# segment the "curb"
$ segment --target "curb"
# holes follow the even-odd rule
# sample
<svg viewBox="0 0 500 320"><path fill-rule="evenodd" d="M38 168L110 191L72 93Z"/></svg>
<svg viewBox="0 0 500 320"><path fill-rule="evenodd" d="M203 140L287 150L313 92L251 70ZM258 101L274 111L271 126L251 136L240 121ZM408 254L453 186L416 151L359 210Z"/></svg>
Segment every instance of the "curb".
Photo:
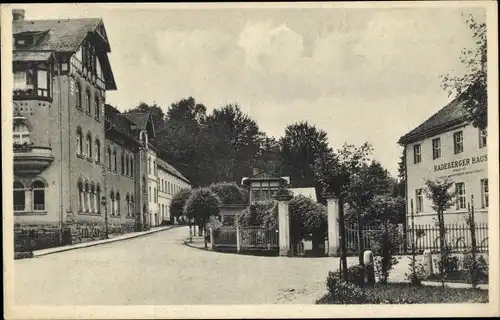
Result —
<svg viewBox="0 0 500 320"><path fill-rule="evenodd" d="M51 248L33 251L33 258L34 258L51 254L73 250L91 247L99 245L121 241L135 238L159 232L164 231L170 230L175 228L184 227L182 226L169 226L171 227L166 227L159 229L149 230L145 232L137 232L133 234L129 234L129 236L119 237L89 242L86 242L73 245Z"/></svg>

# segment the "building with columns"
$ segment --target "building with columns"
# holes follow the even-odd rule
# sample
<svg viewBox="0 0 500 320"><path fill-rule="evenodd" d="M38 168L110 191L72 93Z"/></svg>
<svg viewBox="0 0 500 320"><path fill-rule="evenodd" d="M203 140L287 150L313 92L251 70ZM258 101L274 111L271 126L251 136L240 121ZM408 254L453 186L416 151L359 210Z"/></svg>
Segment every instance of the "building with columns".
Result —
<svg viewBox="0 0 500 320"><path fill-rule="evenodd" d="M26 245L24 235L30 234L34 242L30 249L100 239L111 233L121 233L144 230L160 224L158 201L149 201L157 189L158 172L148 161L151 156L157 162L156 149L150 141L156 135L152 116L148 113L121 114L118 110L106 103L106 92L117 88L108 55L111 51L103 19L26 20L23 10L13 9L13 72L14 79L13 102L14 178L13 207L16 250Z"/></svg>
<svg viewBox="0 0 500 320"><path fill-rule="evenodd" d="M425 196L425 181L440 178L447 178L454 182L451 192L455 192L455 203L444 215L445 223L464 224L468 213L468 204L473 199L476 223L487 222L489 201L487 161L488 157L487 144L487 131L476 128L466 121L467 114L463 107L463 96L459 96L407 134L400 138L399 143L404 146L404 155L406 163L406 180L407 218L411 215L411 202L413 205L415 224L433 224L437 217L432 207L432 201Z"/></svg>

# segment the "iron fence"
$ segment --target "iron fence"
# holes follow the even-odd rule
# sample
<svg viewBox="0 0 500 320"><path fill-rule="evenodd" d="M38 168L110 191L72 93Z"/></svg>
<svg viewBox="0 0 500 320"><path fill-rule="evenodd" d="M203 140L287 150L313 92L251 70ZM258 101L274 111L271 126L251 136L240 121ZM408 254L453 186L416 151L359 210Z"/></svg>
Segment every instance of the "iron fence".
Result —
<svg viewBox="0 0 500 320"><path fill-rule="evenodd" d="M216 247L232 247L236 248L237 246L237 228L234 226L223 226L214 230L213 231L213 246Z"/></svg>
<svg viewBox="0 0 500 320"><path fill-rule="evenodd" d="M241 248L245 250L260 249L273 249L279 247L278 239L278 230L273 228L269 228L257 226L258 227L240 227L241 244Z"/></svg>

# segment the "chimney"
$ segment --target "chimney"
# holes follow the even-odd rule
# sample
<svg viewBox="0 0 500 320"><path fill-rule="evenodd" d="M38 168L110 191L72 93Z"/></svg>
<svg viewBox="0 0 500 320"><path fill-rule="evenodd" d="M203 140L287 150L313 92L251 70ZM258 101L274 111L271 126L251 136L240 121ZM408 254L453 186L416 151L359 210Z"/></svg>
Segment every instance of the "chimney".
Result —
<svg viewBox="0 0 500 320"><path fill-rule="evenodd" d="M21 9L12 9L13 21L23 21L25 18L25 10Z"/></svg>

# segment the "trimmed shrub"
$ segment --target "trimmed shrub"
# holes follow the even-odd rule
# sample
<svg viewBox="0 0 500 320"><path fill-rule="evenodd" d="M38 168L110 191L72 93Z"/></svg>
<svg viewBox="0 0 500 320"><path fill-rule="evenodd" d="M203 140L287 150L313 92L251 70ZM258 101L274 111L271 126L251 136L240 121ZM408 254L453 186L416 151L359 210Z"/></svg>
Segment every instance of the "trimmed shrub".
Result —
<svg viewBox="0 0 500 320"><path fill-rule="evenodd" d="M330 303L341 304L356 304L365 303L367 297L363 290L359 287L351 283L347 283L338 277L338 272L329 272L326 283L329 294Z"/></svg>
<svg viewBox="0 0 500 320"><path fill-rule="evenodd" d="M244 210L239 213L236 217L236 224L240 226L260 226L272 229L276 229L278 225L278 211L277 206L275 201L263 201L261 202L257 202L249 206Z"/></svg>
<svg viewBox="0 0 500 320"><path fill-rule="evenodd" d="M221 204L248 204L248 192L233 182L221 182L219 183L213 184L209 186L209 189L217 195L219 199Z"/></svg>
<svg viewBox="0 0 500 320"><path fill-rule="evenodd" d="M203 223L208 221L211 216L215 216L219 214L219 207L220 203L217 195L207 188L199 188L201 189L196 189L192 192L191 196L187 199L185 207L185 211L188 218L193 218L197 221Z"/></svg>

